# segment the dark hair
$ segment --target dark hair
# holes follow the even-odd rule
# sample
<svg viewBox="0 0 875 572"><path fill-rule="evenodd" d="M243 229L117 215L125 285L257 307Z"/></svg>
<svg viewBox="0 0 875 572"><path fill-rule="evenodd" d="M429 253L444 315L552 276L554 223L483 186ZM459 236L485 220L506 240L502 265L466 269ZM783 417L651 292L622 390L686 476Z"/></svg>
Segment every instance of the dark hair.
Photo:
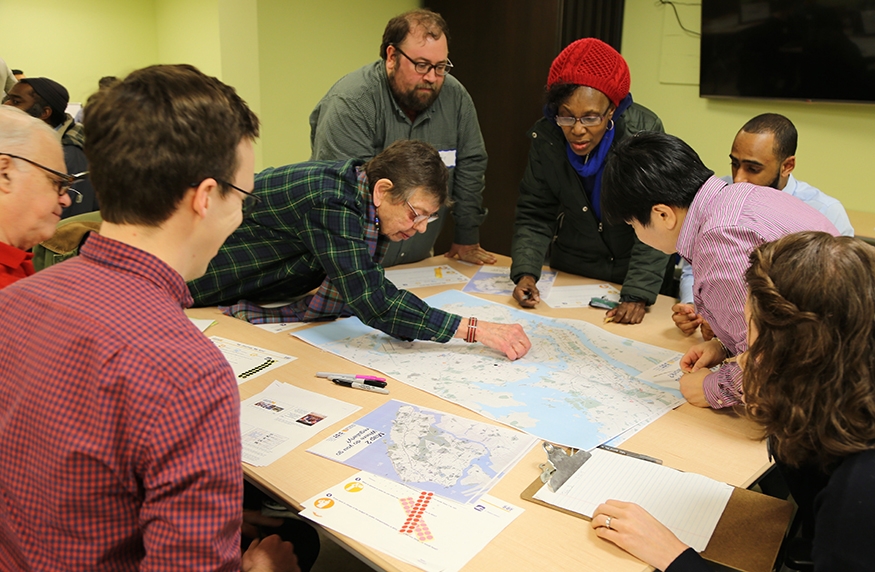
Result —
<svg viewBox="0 0 875 572"><path fill-rule="evenodd" d="M546 88L544 115L550 119L554 119L557 116L559 107L568 100L577 89L582 86L576 84L562 83L558 83Z"/></svg>
<svg viewBox="0 0 875 572"><path fill-rule="evenodd" d="M32 93L35 105L39 106L39 113L41 114L43 108L48 108L52 111L46 122L53 127L57 127L63 123L66 119L66 112L60 112L52 107L40 94L33 90Z"/></svg>
<svg viewBox="0 0 875 572"><path fill-rule="evenodd" d="M208 177L232 182L238 166L237 147L244 138L254 139L259 133L259 120L232 88L188 65L156 65L133 72L122 81L91 96L86 104L84 121L86 134L85 150L91 179L98 195L103 219L112 223L157 226L169 218L188 189Z"/></svg>
<svg viewBox="0 0 875 572"><path fill-rule="evenodd" d="M640 132L613 145L607 159L602 178L601 202L603 217L613 223L637 221L643 226L649 226L653 206L660 204L683 209L689 208L698 190L714 173L704 165L694 150L682 140L674 136L656 132Z"/></svg>
<svg viewBox="0 0 875 572"><path fill-rule="evenodd" d="M10 70L13 75L22 75L25 73L20 69L12 69Z"/></svg>
<svg viewBox="0 0 875 572"><path fill-rule="evenodd" d="M746 272L752 324L757 333L744 365L743 388L749 416L762 426L764 436L772 436L776 455L791 467L814 462L826 470L842 457L875 447L875 249L853 237L834 237L826 233L807 231L788 235L774 242L763 244L750 254L750 266Z"/></svg>
<svg viewBox="0 0 875 572"><path fill-rule="evenodd" d="M562 83L559 83L546 87L544 114L548 119L554 119L558 114L559 107L565 103L574 93L579 88L584 87L600 93L596 88L576 84ZM608 111L614 109L614 105L606 95L605 96L609 103Z"/></svg>
<svg viewBox="0 0 875 572"><path fill-rule="evenodd" d="M796 153L798 133L793 123L783 115L772 113L765 113L752 118L742 127L741 131L754 134L772 133L774 137L774 154L780 163Z"/></svg>
<svg viewBox="0 0 875 572"><path fill-rule="evenodd" d="M99 79L98 84L99 89L105 89L111 87L120 81L116 76L104 76Z"/></svg>
<svg viewBox="0 0 875 572"><path fill-rule="evenodd" d="M386 60L388 44L400 45L410 34L416 32L416 28L421 28L423 37L430 37L435 40L439 40L442 35L446 36L448 44L450 39L448 25L440 14L427 9L419 9L406 12L391 19L385 28L380 49L380 58Z"/></svg>
<svg viewBox="0 0 875 572"><path fill-rule="evenodd" d="M415 140L400 140L395 142L369 161L363 165L372 191L374 183L383 178L390 180L394 184L389 193L395 203L408 199L417 190L421 190L435 198L440 205L450 206L451 202L447 189L449 172L436 149L426 142Z"/></svg>

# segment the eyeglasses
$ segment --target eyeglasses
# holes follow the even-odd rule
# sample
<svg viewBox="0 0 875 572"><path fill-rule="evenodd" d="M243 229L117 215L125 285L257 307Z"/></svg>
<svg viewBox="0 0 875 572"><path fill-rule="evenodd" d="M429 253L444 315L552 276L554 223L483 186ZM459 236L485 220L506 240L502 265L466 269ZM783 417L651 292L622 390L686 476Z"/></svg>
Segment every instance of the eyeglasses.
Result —
<svg viewBox="0 0 875 572"><path fill-rule="evenodd" d="M244 194L242 205L242 210L244 215L251 213L257 205L261 202L261 198L231 183L218 178L213 177L219 184L230 187ZM196 187L201 183L191 183L190 187Z"/></svg>
<svg viewBox="0 0 875 572"><path fill-rule="evenodd" d="M437 64L431 64L427 62L417 62L405 53L395 44L390 44L402 55L410 61L414 66L416 73L423 75L427 75L433 68L437 76L444 76L450 73L450 69L454 67L448 58L445 62L441 62Z"/></svg>
<svg viewBox="0 0 875 572"><path fill-rule="evenodd" d="M601 124L604 120L607 114L612 110L610 106L604 113L597 115L586 115L581 117L565 116L556 116L555 119L556 124L562 127L573 127L576 122L580 122L581 125L585 127L593 127Z"/></svg>
<svg viewBox="0 0 875 572"><path fill-rule="evenodd" d="M410 201L405 200L405 202L413 214L414 216L413 220L414 226L424 221L430 223L438 220L439 216L438 214L426 215L420 215L409 202Z"/></svg>
<svg viewBox="0 0 875 572"><path fill-rule="evenodd" d="M7 153L0 153L0 155L4 155L14 159L22 160L37 167L42 170L53 175L58 179L46 176L52 182L59 197L62 197L70 192L76 193L76 197L71 197L72 201L77 204L82 202L82 195L77 190L70 188L73 184L83 181L88 174L88 171L77 173L72 175L60 172L42 165L25 157Z"/></svg>

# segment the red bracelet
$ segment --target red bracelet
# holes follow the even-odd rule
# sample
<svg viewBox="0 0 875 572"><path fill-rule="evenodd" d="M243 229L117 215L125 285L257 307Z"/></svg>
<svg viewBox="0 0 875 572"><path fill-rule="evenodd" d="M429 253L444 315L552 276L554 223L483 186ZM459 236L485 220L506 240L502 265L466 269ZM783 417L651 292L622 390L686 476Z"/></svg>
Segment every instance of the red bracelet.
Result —
<svg viewBox="0 0 875 572"><path fill-rule="evenodd" d="M468 326L467 331L466 342L471 343L477 342L476 341L477 326L478 320L474 317L470 317L468 320Z"/></svg>

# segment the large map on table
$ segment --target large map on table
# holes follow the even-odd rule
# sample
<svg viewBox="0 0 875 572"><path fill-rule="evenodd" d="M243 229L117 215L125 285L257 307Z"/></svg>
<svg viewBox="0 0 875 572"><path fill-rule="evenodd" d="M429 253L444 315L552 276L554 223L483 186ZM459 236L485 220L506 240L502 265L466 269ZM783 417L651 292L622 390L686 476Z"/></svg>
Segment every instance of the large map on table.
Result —
<svg viewBox="0 0 875 572"><path fill-rule="evenodd" d="M421 341L403 342L366 326L354 317L294 333L302 340L509 425L549 441L577 448L590 449L681 404L683 399L676 387L678 353L614 335L584 321L551 319L490 302L453 290L425 299L429 305L457 314L500 323L521 323L532 342L532 349L524 358L514 361L480 344L469 344L457 339L445 344Z"/></svg>

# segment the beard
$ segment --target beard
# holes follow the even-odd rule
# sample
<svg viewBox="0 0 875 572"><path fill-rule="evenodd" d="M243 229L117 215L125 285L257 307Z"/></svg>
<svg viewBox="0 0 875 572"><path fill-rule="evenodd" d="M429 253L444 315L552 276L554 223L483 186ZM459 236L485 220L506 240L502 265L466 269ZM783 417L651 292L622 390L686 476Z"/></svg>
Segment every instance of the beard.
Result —
<svg viewBox="0 0 875 572"><path fill-rule="evenodd" d="M398 104L404 109L418 113L423 111L432 105L437 98L440 92L440 87L432 83L421 82L416 84L413 88L405 91L398 83L394 69L389 75L389 83L391 91ZM428 89L428 92L421 92L420 89Z"/></svg>

